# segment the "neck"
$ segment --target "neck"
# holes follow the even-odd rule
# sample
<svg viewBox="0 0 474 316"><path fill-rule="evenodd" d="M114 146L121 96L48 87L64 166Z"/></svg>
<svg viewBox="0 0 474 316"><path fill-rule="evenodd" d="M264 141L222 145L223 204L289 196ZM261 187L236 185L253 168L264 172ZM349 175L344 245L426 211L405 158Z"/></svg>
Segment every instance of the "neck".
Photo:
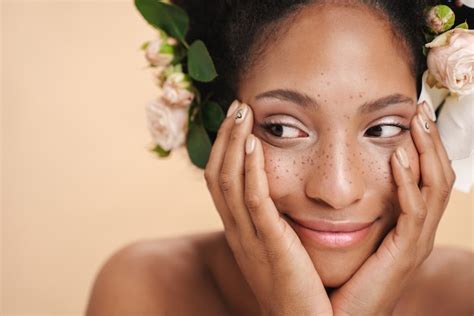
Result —
<svg viewBox="0 0 474 316"><path fill-rule="evenodd" d="M204 253L206 263L210 270L215 285L223 301L231 315L260 315L260 308L258 302L255 297L240 269L229 246L225 237L224 231L220 231L215 233L211 246Z"/></svg>

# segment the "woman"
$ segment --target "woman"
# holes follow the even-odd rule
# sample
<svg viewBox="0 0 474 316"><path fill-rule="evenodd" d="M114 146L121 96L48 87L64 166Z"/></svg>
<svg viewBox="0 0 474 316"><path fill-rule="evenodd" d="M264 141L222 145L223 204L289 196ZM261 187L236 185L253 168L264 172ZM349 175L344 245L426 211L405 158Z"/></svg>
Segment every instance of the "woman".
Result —
<svg viewBox="0 0 474 316"><path fill-rule="evenodd" d="M388 1L251 1L224 16L207 40L221 76L216 94L222 99L236 98L219 130L204 174L213 200L225 227L224 231L133 244L114 254L103 267L95 283L86 315L472 315L474 308L472 300L474 278L472 252L433 246L436 229L448 201L455 176L433 120L436 115L429 104L417 104L424 69L420 33L424 2ZM189 3L179 4L197 15L195 21L209 18L201 10L206 9ZM197 24L191 24L191 30L198 30Z"/></svg>

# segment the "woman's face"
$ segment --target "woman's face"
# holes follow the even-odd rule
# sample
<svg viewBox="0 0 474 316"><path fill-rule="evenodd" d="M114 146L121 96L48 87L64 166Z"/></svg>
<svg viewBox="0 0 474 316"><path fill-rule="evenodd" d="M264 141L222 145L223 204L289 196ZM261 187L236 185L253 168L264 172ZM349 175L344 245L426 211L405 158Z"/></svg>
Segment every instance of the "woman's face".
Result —
<svg viewBox="0 0 474 316"><path fill-rule="evenodd" d="M409 127L411 118L416 112L416 84L409 67L408 59L402 46L397 43L388 24L364 7L329 6L325 7L309 6L303 10L280 37L267 48L267 52L247 74L240 87L239 99L251 106L255 118L253 132L263 143L267 176L271 195L280 213L301 221L362 222L373 222L365 238L348 246L325 245L296 230L326 287L336 287L346 282L376 249L390 229L394 227L400 211L396 188L391 171L390 157L399 145L406 149L414 173L419 181L418 155L409 131L402 129ZM286 219L295 228L295 223Z"/></svg>

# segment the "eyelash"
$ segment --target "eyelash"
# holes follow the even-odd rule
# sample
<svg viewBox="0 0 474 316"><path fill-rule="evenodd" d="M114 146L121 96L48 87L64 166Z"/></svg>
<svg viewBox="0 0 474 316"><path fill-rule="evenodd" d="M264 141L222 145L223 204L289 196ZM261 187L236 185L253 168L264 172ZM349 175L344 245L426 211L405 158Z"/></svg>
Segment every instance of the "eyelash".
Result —
<svg viewBox="0 0 474 316"><path fill-rule="evenodd" d="M297 129L301 131L301 129L297 127L293 126L281 121L275 120L274 121L264 122L260 125L269 135L275 138L279 139L283 139L302 138L300 137L282 137L274 135L271 131L272 127L280 125L286 127ZM407 126L400 123L395 122L393 123L384 123L372 126L368 130L375 127L384 126L392 126L397 127L401 129L400 133L394 136L386 137L369 136L367 137L376 138L391 138L398 137L405 133L405 132L410 130L410 127ZM307 134L307 133L303 131L303 133Z"/></svg>
<svg viewBox="0 0 474 316"><path fill-rule="evenodd" d="M302 130L299 128L278 120L270 120L272 121L264 122L261 124L259 125L271 136L280 139L285 139L298 138L302 138L300 137L282 137L274 135L271 131L272 127L277 126L282 126L296 129L302 132ZM303 131L303 133L305 133L307 136L307 133Z"/></svg>

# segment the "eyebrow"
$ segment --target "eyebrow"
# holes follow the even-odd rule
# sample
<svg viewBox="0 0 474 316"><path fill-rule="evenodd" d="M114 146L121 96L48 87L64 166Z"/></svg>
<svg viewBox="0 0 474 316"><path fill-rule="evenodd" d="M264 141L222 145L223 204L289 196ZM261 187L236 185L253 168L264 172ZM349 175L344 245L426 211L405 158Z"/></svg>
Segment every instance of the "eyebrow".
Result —
<svg viewBox="0 0 474 316"><path fill-rule="evenodd" d="M286 89L277 89L264 92L256 96L255 99L258 100L266 98L273 98L278 99L284 101L288 101L305 108L313 107L316 111L320 106L315 99L304 93L299 92L294 90ZM409 103L413 104L415 102L407 96L403 95L399 93L395 93L375 100L368 101L361 105L358 109L358 114L365 114L377 111L382 109L392 104L405 103Z"/></svg>

